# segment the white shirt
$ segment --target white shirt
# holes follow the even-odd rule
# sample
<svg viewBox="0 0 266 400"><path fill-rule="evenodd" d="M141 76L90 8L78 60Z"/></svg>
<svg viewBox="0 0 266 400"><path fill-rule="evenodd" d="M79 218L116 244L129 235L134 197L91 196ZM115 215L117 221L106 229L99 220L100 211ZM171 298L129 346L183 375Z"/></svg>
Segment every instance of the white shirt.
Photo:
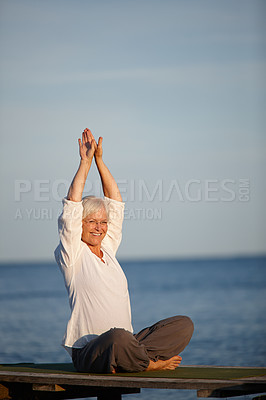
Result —
<svg viewBox="0 0 266 400"><path fill-rule="evenodd" d="M63 198L63 211L58 220L60 243L55 252L55 257L63 275L69 298L71 313L62 343L71 355L71 347L82 348L90 340L114 327L121 328L133 332L131 321L131 311L127 280L115 256L118 247L121 241L124 209L124 203L104 197L109 209L109 220L107 233L101 244L104 264L81 239L82 231L82 215L83 209L82 202L73 202Z"/></svg>

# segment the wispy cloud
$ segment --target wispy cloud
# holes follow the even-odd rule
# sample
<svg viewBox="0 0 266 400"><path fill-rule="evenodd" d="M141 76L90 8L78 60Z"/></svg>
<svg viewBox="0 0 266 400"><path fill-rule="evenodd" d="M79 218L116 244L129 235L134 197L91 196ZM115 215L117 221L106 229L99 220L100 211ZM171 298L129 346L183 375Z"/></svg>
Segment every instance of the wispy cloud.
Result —
<svg viewBox="0 0 266 400"><path fill-rule="evenodd" d="M46 71L36 71L31 74L21 70L17 74L13 75L12 71L7 71L5 75L5 82L2 83L6 86L13 85L23 86L28 85L58 85L79 84L91 82L123 82L140 81L157 85L161 84L194 87L197 86L210 85L219 86L225 84L235 84L243 82L246 84L249 82L254 83L260 80L265 69L266 63L250 62L245 63L241 62L226 64L213 64L209 63L203 64L186 65L174 67L146 68L111 69L101 70L66 72L61 72L53 71L51 74ZM260 83L263 84L263 79Z"/></svg>

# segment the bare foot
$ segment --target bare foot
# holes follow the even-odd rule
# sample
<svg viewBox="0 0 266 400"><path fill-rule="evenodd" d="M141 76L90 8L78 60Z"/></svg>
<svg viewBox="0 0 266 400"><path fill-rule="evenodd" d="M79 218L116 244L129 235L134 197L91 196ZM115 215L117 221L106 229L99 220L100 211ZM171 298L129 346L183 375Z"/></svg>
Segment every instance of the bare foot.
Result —
<svg viewBox="0 0 266 400"><path fill-rule="evenodd" d="M151 360L150 359L150 363L146 371L163 370L173 370L177 368L180 365L182 358L181 356L173 356L173 357L167 360L159 360L155 362Z"/></svg>

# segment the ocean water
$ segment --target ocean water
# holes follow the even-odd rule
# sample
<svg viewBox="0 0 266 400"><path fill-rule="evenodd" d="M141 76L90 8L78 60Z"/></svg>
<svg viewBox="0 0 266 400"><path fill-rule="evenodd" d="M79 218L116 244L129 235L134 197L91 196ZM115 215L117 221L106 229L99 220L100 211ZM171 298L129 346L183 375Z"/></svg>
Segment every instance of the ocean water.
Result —
<svg viewBox="0 0 266 400"><path fill-rule="evenodd" d="M182 354L184 365L198 365L266 366L266 257L249 258L151 261L120 261L128 279L132 305L133 324L135 332L161 319L174 315L189 315L195 324L195 332L189 345ZM61 274L56 264L52 263L11 264L0 265L0 335L1 339L0 354L1 363L34 362L38 363L61 362L70 362L70 358L60 344L69 315L68 299ZM168 400L177 398L190 400L197 398L196 391L186 391L142 389L141 394L126 395L125 398L136 400L164 399ZM255 396L244 396L248 399Z"/></svg>

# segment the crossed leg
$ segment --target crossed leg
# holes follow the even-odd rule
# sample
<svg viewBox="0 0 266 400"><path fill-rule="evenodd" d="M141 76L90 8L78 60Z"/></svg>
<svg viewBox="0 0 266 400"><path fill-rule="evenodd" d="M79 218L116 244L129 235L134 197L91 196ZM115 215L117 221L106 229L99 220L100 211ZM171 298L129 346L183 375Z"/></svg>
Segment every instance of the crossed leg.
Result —
<svg viewBox="0 0 266 400"><path fill-rule="evenodd" d="M113 373L122 371L133 372L159 370L172 370L176 368L180 365L182 358L178 355L186 347L190 340L194 329L192 321L188 317L182 316L177 316L162 320L151 326L144 329L135 335L121 328L114 328L106 332L90 342L82 349L74 349L73 356L73 362L77 370L84 372Z"/></svg>

